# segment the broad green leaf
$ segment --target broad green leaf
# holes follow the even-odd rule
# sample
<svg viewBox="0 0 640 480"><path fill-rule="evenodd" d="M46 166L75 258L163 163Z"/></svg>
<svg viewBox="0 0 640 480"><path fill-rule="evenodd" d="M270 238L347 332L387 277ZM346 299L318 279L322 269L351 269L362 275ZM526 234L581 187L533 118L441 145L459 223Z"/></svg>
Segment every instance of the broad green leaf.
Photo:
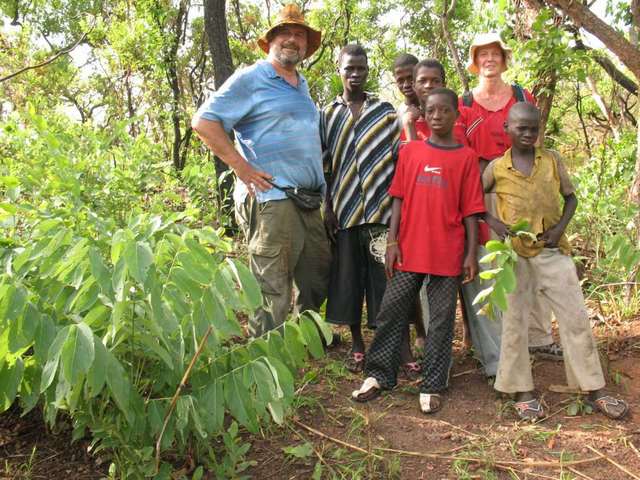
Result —
<svg viewBox="0 0 640 480"><path fill-rule="evenodd" d="M178 328L178 322L176 317L169 304L162 299L160 286L156 285L151 291L150 298L151 311L154 319L162 329L167 336L171 336Z"/></svg>
<svg viewBox="0 0 640 480"><path fill-rule="evenodd" d="M211 325L226 336L242 336L242 331L234 313L228 316L221 300L211 287L204 289L202 297L202 306L203 312Z"/></svg>
<svg viewBox="0 0 640 480"><path fill-rule="evenodd" d="M200 284L205 285L209 284L212 276L213 271L205 264L199 263L199 258L189 251L185 252L182 252L176 256L187 275L194 281Z"/></svg>
<svg viewBox="0 0 640 480"><path fill-rule="evenodd" d="M188 238L183 241L188 248L192 256L202 265L211 270L215 270L218 266L214 260L213 255L202 245L198 242L190 238Z"/></svg>
<svg viewBox="0 0 640 480"><path fill-rule="evenodd" d="M120 363L112 353L107 350L106 382L110 392L118 407L125 416L130 425L134 425L134 410L130 408L132 392L132 388L124 369Z"/></svg>
<svg viewBox="0 0 640 480"><path fill-rule="evenodd" d="M503 266L503 271L500 276L502 277L501 282L503 286L506 293L510 293L514 291L516 287L516 278L515 273L511 264L508 263Z"/></svg>
<svg viewBox="0 0 640 480"><path fill-rule="evenodd" d="M4 296L2 304L2 309L0 321L6 324L10 324L14 321L21 315L26 305L28 294L26 290L22 285L14 286L12 285Z"/></svg>
<svg viewBox="0 0 640 480"><path fill-rule="evenodd" d="M306 351L298 325L292 322L286 322L284 326L284 336L285 348L290 355L294 362L298 367L302 367L307 358Z"/></svg>
<svg viewBox="0 0 640 480"><path fill-rule="evenodd" d="M224 266L216 271L214 277L214 283L215 289L218 294L224 301L227 306L234 310L241 310L245 307L240 299L240 293L236 285L234 277L227 264Z"/></svg>
<svg viewBox="0 0 640 480"><path fill-rule="evenodd" d="M180 396L177 400L175 408L176 424L176 430L182 435L188 423L189 413L189 396Z"/></svg>
<svg viewBox="0 0 640 480"><path fill-rule="evenodd" d="M160 358L171 371L174 369L173 363L170 354L158 343L157 339L149 335L145 334L140 334L137 338L153 352L156 356Z"/></svg>
<svg viewBox="0 0 640 480"><path fill-rule="evenodd" d="M494 278L498 273L502 271L502 268L497 268L493 269L485 270L479 272L479 277L484 280L488 280Z"/></svg>
<svg viewBox="0 0 640 480"><path fill-rule="evenodd" d="M95 354L93 363L87 373L86 382L89 398L94 397L100 393L106 381L106 371L108 363L108 353L106 348L100 339L100 338L94 335L94 350Z"/></svg>
<svg viewBox="0 0 640 480"><path fill-rule="evenodd" d="M4 412L12 405L23 377L24 366L22 358L18 357L10 362L5 362L0 369L0 413Z"/></svg>
<svg viewBox="0 0 640 480"><path fill-rule="evenodd" d="M510 227L510 230L515 233L521 231L529 231L531 226L529 221L525 219L521 219Z"/></svg>
<svg viewBox="0 0 640 480"><path fill-rule="evenodd" d="M225 410L224 405L225 400L222 381L213 380L205 390L199 404L203 406L203 415L205 411L206 413L204 416L207 432L211 435L216 434L222 430L223 426Z"/></svg>
<svg viewBox="0 0 640 480"><path fill-rule="evenodd" d="M490 286L480 291L476 296L473 301L473 305L475 305L482 304L487 298L493 292L494 286Z"/></svg>
<svg viewBox="0 0 640 480"><path fill-rule="evenodd" d="M111 262L115 265L120 259L122 253L128 240L134 239L131 232L120 229L121 230L116 231L112 238L111 247Z"/></svg>
<svg viewBox="0 0 640 480"><path fill-rule="evenodd" d="M299 322L300 330L305 343L314 358L318 359L324 357L324 350L315 322L306 316L301 316Z"/></svg>
<svg viewBox="0 0 640 480"><path fill-rule="evenodd" d="M40 397L40 384L41 370L35 358L32 357L25 359L23 377L22 381L20 385L19 393L22 412L21 411L21 416L25 415L36 406Z"/></svg>
<svg viewBox="0 0 640 480"><path fill-rule="evenodd" d="M504 251L508 249L508 247L503 243L499 241L495 240L490 240L485 244L485 248L490 252L495 252Z"/></svg>
<svg viewBox="0 0 640 480"><path fill-rule="evenodd" d="M284 453L288 455L293 457L302 459L307 458L314 455L313 445L309 442L305 442L296 446L283 447Z"/></svg>
<svg viewBox="0 0 640 480"><path fill-rule="evenodd" d="M69 304L68 311L76 313L82 313L90 309L97 302L100 291L100 288L93 278L89 278L75 295Z"/></svg>
<svg viewBox="0 0 640 480"><path fill-rule="evenodd" d="M189 396L189 410L192 421L197 433L203 439L207 439L208 435L205 428L199 411L200 409L198 402L191 396Z"/></svg>
<svg viewBox="0 0 640 480"><path fill-rule="evenodd" d="M127 266L124 258L120 258L115 265L115 267L112 279L112 287L115 294L115 299L119 302L123 301L124 297L124 289L127 276Z"/></svg>
<svg viewBox="0 0 640 480"><path fill-rule="evenodd" d="M127 243L124 252L124 257L128 270L133 278L140 284L144 284L149 268L153 262L153 253L148 243L147 242L135 241L132 240Z"/></svg>
<svg viewBox="0 0 640 480"><path fill-rule="evenodd" d="M40 313L33 304L28 303L21 316L16 320L10 323L9 344L9 352L14 353L31 345L34 340L40 323L41 317Z"/></svg>
<svg viewBox="0 0 640 480"><path fill-rule="evenodd" d="M53 341L48 350L47 361L43 369L40 385L40 391L41 393L48 389L54 378L57 370L62 349L68 337L71 327L72 326L66 326L58 331Z"/></svg>
<svg viewBox="0 0 640 480"><path fill-rule="evenodd" d="M97 304L84 316L83 322L87 325L93 328L101 328L105 326L111 312L109 308L102 304Z"/></svg>
<svg viewBox="0 0 640 480"><path fill-rule="evenodd" d="M491 298L493 301L503 312L507 310L507 300L504 288L498 280L495 285L491 294Z"/></svg>
<svg viewBox="0 0 640 480"><path fill-rule="evenodd" d="M90 327L84 323L71 325L68 336L63 346L61 355L63 376L68 383L73 386L88 372L94 360L95 355L93 333Z"/></svg>
<svg viewBox="0 0 640 480"><path fill-rule="evenodd" d="M47 361L47 357L49 349L56 336L56 328L50 317L47 315L42 315L35 337L34 351L35 357L38 363L43 364Z"/></svg>
<svg viewBox="0 0 640 480"><path fill-rule="evenodd" d="M276 390L273 377L269 368L264 363L259 360L250 363L247 367L247 371L250 372L252 381L255 383L256 387L257 398L253 401L258 401L262 404L263 408L272 400L277 400Z"/></svg>
<svg viewBox="0 0 640 480"><path fill-rule="evenodd" d="M239 261L235 260L227 259L228 264L232 267L232 271L235 273L237 280L241 287L242 292L247 301L249 309L254 310L261 306L263 301L261 290L259 285L255 277L245 265Z"/></svg>
<svg viewBox="0 0 640 480"><path fill-rule="evenodd" d="M492 252L485 255L481 258L480 257L479 263L485 264L493 262L496 258L498 254L497 252Z"/></svg>
<svg viewBox="0 0 640 480"><path fill-rule="evenodd" d="M113 294L112 279L112 273L109 268L105 264L101 255L95 247L92 247L89 252L89 257L91 273L98 284L103 294L111 298Z"/></svg>
<svg viewBox="0 0 640 480"><path fill-rule="evenodd" d="M242 372L235 371L230 373L225 377L224 386L224 392L226 404L232 416L241 424L247 428L251 433L257 433L257 427L254 417L254 413L251 408L249 391L246 385L244 385Z"/></svg>
<svg viewBox="0 0 640 480"><path fill-rule="evenodd" d="M322 334L324 338L325 344L331 345L333 341L333 332L331 327L322 317L319 313L312 310L306 310L300 315L306 316L312 319Z"/></svg>

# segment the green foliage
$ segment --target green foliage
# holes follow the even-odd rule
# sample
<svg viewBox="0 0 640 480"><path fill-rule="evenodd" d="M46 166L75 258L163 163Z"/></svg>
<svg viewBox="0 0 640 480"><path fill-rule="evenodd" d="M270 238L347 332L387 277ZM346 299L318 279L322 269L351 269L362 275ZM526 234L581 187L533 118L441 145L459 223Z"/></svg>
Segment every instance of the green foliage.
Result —
<svg viewBox="0 0 640 480"><path fill-rule="evenodd" d="M496 308L500 311L506 311L508 307L507 295L516 289L516 280L515 271L518 255L512 247L511 239L508 235L504 241L491 240L486 243L485 247L488 252L479 262L485 264L491 264L496 267L479 272L481 280L492 283L478 294L473 301L473 305L485 303L480 311L491 319L495 318ZM509 228L513 236L531 236L529 223L525 220L521 220Z"/></svg>
<svg viewBox="0 0 640 480"><path fill-rule="evenodd" d="M93 452L107 451L114 461L113 475L126 479L154 473L154 444L162 433L161 452L194 452L201 462L212 465L219 478L234 478L249 465L242 459L250 445L239 441L238 425L254 433L267 421L282 423L294 397L294 373L310 358L324 355L320 335L331 335L318 314L305 315L258 339L247 339L238 317L251 314L263 301L258 283L243 262L230 256L232 246L220 228L189 226L198 210L190 200L171 211L171 184L147 157L154 149L143 136L127 142L126 137L110 138L77 127L83 136L68 133L72 126L47 120L32 110L24 118L15 118L3 127L12 133L0 146L13 154L1 169L2 198L0 268L0 412L8 409L16 399L26 412L40 403L48 422L54 424L58 411L65 411L73 421L75 439L91 432ZM194 366L173 411L168 415L170 400L193 358ZM210 443L221 437L227 455L212 454ZM210 335L198 354L198 345L210 328ZM227 432L228 416L236 419ZM172 469L168 462L160 472Z"/></svg>

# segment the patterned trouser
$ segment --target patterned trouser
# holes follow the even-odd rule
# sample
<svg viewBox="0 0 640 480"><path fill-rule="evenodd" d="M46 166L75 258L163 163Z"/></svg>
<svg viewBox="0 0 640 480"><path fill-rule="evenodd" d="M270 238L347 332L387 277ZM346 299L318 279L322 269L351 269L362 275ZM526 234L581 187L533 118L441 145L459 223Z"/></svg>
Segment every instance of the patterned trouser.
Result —
<svg viewBox="0 0 640 480"><path fill-rule="evenodd" d="M445 390L448 386L449 373L451 362L455 315L459 277L447 277L400 271L396 270L392 278L388 281L377 320L377 327L374 339L366 356L365 372L367 377L375 377L382 388L389 389L395 387L397 372L401 362L400 348L404 332L424 279L428 276L427 294L429 303L430 317L425 348L424 362L422 366L423 380L420 389L422 393L436 393Z"/></svg>

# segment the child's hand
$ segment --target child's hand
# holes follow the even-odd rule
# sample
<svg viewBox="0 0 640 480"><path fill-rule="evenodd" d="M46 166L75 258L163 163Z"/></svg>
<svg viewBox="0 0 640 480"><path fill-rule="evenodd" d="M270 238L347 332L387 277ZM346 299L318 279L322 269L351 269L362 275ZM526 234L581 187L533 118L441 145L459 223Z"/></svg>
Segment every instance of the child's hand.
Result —
<svg viewBox="0 0 640 480"><path fill-rule="evenodd" d="M538 236L538 240L545 242L545 247L550 248L556 248L560 239L564 233L564 229L559 225L556 225L548 229Z"/></svg>
<svg viewBox="0 0 640 480"><path fill-rule="evenodd" d="M408 125L412 125L420 118L421 114L420 109L413 105L410 105L402 116L402 124L404 128Z"/></svg>
<svg viewBox="0 0 640 480"><path fill-rule="evenodd" d="M477 256L473 254L466 254L463 265L463 275L464 275L462 283L465 284L471 282L475 277L478 273L479 267L478 268Z"/></svg>
<svg viewBox="0 0 640 480"><path fill-rule="evenodd" d="M501 240L503 240L512 233L507 225L500 220L495 217L491 215L486 215L485 221Z"/></svg>
<svg viewBox="0 0 640 480"><path fill-rule="evenodd" d="M401 252L396 242L395 244L387 246L385 257L385 272L388 278L391 278L393 275L394 266L396 262L400 265L402 264L402 257Z"/></svg>

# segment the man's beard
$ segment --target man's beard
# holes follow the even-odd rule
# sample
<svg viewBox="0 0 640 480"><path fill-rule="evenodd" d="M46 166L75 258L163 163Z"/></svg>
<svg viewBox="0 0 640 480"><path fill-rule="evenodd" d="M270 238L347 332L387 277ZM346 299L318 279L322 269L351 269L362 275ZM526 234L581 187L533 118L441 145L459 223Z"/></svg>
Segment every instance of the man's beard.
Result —
<svg viewBox="0 0 640 480"><path fill-rule="evenodd" d="M274 47L274 57L281 65L286 66L294 66L302 61L306 50L298 48L289 44L286 44L282 46L276 45ZM293 53L285 53L284 48L290 46L297 49L297 52Z"/></svg>

